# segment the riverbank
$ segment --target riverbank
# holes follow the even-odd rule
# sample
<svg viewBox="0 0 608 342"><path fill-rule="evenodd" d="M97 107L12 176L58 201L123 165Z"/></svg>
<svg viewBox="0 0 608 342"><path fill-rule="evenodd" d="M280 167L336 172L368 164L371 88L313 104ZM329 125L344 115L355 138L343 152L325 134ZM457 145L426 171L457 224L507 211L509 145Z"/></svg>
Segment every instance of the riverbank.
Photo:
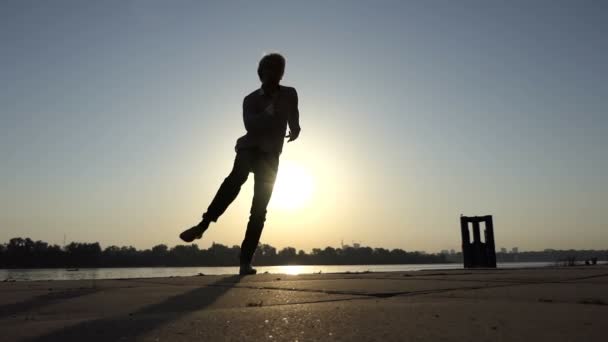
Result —
<svg viewBox="0 0 608 342"><path fill-rule="evenodd" d="M95 341L138 340L146 341L229 340L291 340L375 340L454 341L477 340L508 341L524 340L581 341L604 341L606 337L605 318L608 314L608 265L582 267L523 269L425 271L405 272L289 275L265 274L244 277L232 276L204 276L144 279L11 282L0 283L0 326L3 342L30 339L41 341Z"/></svg>
<svg viewBox="0 0 608 342"><path fill-rule="evenodd" d="M29 281L52 280L77 280L100 279L118 279L175 277L192 276L201 274L208 275L229 275L238 273L238 267L221 267L132 267L110 268L80 268L76 269L56 268L28 269L0 269L0 281ZM259 273L286 274L290 275L323 273L386 272L406 272L424 270L462 269L462 263L452 263L450 264L394 264L372 265L293 265L271 266L256 266ZM521 268L532 267L555 266L555 263L543 262L522 262L520 263L502 263L497 266L501 268Z"/></svg>

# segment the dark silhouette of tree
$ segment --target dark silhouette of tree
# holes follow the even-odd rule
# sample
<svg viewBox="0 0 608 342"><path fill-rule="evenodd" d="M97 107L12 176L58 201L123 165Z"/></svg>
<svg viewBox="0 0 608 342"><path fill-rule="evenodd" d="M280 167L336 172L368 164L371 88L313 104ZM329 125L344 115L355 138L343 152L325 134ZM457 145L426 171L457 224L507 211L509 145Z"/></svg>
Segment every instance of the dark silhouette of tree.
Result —
<svg viewBox="0 0 608 342"><path fill-rule="evenodd" d="M289 265L296 264L298 255L296 253L296 249L292 247L285 247L279 251L277 255L278 259L283 261L283 263Z"/></svg>
<svg viewBox="0 0 608 342"><path fill-rule="evenodd" d="M66 266L71 267L97 267L101 265L100 261L102 256L102 251L99 243L81 243L73 242L65 247L65 252L67 253L67 257Z"/></svg>
<svg viewBox="0 0 608 342"><path fill-rule="evenodd" d="M0 268L91 267L134 267L179 266L237 266L241 247L237 245L230 247L216 243L207 249L199 249L197 244L175 246L171 248L164 244L156 245L150 249L138 250L131 246L109 246L102 250L99 243L87 243L73 242L63 248L57 245L51 245L46 242L17 237L4 244L0 244ZM314 248L310 253L290 247L286 247L277 252L276 248L267 244L260 244L255 255L255 264L260 265L337 265L360 264L405 264L462 262L462 254L429 254L422 252L409 252L399 249L372 248L364 246L336 248L332 247ZM602 260L608 258L608 251L545 250L541 252L497 253L498 262L519 261L540 261L555 262L574 256L578 260L589 260L595 257Z"/></svg>
<svg viewBox="0 0 608 342"><path fill-rule="evenodd" d="M276 248L271 246L267 244L260 244L256 250L254 256L254 260L255 258L257 264L264 265L271 265L276 264L277 260L277 255Z"/></svg>
<svg viewBox="0 0 608 342"><path fill-rule="evenodd" d="M164 266L168 265L169 259L168 261L169 250L168 246L164 244L154 246L150 251L147 259L153 264L155 265Z"/></svg>

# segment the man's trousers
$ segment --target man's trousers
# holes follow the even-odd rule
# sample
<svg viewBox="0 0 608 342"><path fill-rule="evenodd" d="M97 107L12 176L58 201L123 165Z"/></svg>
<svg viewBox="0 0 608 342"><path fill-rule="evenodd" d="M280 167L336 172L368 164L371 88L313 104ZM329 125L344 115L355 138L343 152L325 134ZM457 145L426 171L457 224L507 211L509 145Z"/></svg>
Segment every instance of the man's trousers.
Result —
<svg viewBox="0 0 608 342"><path fill-rule="evenodd" d="M224 180L203 217L214 222L221 216L237 196L242 186L248 178L250 172L254 172L254 192L250 214L245 236L241 246L240 264L250 264L254 253L258 245L266 217L267 206L271 197L278 169L279 161L279 153L268 153L256 148L238 149L232 170Z"/></svg>

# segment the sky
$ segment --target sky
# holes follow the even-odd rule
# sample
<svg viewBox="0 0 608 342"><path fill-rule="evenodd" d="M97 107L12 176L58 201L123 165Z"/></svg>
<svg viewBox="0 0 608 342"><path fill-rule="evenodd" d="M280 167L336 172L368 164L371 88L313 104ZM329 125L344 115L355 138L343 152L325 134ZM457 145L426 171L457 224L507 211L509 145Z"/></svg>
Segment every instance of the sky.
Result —
<svg viewBox="0 0 608 342"><path fill-rule="evenodd" d="M275 189L261 241L279 248L289 246L306 250L356 242L367 246L436 252L443 249L461 250L459 215L493 215L496 246L523 250L608 248L608 228L604 217L608 209L608 7L605 1L337 1L9 1L0 2L0 243L19 236L60 244L65 240L147 248L158 244L177 245L179 232L197 223L233 164L235 140L245 133L242 120L242 98L260 86L256 71L260 57L269 52L281 52L288 62L282 84L297 88L302 132L298 140L285 145ZM239 245L244 235L254 183L251 175L236 201L197 243L203 249L215 243Z"/></svg>

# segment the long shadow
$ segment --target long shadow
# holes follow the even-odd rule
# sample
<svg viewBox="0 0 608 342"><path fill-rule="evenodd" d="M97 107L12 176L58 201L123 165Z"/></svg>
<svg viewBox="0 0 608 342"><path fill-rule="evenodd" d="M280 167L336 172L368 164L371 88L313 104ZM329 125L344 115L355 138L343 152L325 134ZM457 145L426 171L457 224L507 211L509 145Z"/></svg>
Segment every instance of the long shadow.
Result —
<svg viewBox="0 0 608 342"><path fill-rule="evenodd" d="M171 297L162 302L150 305L128 315L123 315L84 322L55 331L43 336L31 339L31 341L112 341L122 340L129 341L134 340L139 336L191 312L200 310L212 304L220 297L236 285L240 280L241 276L231 276L185 293Z"/></svg>
<svg viewBox="0 0 608 342"><path fill-rule="evenodd" d="M51 305L64 300L70 299L92 294L99 291L99 289L91 288L87 288L85 289L78 289L52 292L31 298L24 301L0 306L0 318L11 316L15 316L22 312L26 312L35 309L39 309L45 306Z"/></svg>

